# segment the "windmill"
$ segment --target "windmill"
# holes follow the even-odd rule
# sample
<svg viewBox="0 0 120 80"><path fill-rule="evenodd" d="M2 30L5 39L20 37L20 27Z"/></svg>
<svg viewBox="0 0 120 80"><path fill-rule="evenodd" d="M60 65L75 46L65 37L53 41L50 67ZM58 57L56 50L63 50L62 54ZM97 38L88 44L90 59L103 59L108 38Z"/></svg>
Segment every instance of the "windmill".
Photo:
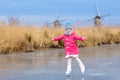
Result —
<svg viewBox="0 0 120 80"><path fill-rule="evenodd" d="M52 22L48 23L49 24L53 24L55 28L56 27L60 27L62 24L60 23L67 20L68 19L64 19L60 20L58 15L56 13L55 18L56 19Z"/></svg>
<svg viewBox="0 0 120 80"><path fill-rule="evenodd" d="M94 20L94 27L101 27L102 26L101 19L105 17L110 16L110 14L104 15L101 16L99 10L97 6L96 7L96 16L93 18L88 19L90 22L90 20Z"/></svg>

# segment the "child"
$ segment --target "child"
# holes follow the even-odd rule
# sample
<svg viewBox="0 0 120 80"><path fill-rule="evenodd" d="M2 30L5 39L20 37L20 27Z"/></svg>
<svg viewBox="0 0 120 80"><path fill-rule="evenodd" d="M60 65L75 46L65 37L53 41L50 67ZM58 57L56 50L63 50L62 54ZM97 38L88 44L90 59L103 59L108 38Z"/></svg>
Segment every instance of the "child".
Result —
<svg viewBox="0 0 120 80"><path fill-rule="evenodd" d="M85 67L81 60L79 59L78 54L78 49L76 44L75 41L78 40L82 41L86 39L86 37L78 36L76 36L76 35L71 26L70 27L70 22L68 21L66 22L65 33L63 35L56 37L53 39L52 38L53 41L64 40L64 46L65 58L69 59L68 60L67 67L67 71L65 73L66 75L70 75L72 69L71 68L71 64L73 57L76 61L77 60L78 63L82 73L83 75L85 71Z"/></svg>

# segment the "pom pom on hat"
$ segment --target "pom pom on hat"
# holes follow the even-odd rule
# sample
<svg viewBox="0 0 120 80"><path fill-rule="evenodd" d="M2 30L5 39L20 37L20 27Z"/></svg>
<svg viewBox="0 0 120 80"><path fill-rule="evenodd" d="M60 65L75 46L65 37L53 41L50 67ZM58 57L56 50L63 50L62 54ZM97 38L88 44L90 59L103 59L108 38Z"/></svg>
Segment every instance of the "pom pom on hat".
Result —
<svg viewBox="0 0 120 80"><path fill-rule="evenodd" d="M70 24L70 21L66 21L65 27L66 26L70 26L71 22Z"/></svg>

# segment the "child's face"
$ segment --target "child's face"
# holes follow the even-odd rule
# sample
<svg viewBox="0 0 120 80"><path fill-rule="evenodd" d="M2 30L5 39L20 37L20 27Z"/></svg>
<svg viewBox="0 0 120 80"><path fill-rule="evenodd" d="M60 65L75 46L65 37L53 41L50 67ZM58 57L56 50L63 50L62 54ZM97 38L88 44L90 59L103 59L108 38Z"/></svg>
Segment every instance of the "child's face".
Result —
<svg viewBox="0 0 120 80"><path fill-rule="evenodd" d="M69 33L69 34L73 31L71 30L66 30L65 32Z"/></svg>

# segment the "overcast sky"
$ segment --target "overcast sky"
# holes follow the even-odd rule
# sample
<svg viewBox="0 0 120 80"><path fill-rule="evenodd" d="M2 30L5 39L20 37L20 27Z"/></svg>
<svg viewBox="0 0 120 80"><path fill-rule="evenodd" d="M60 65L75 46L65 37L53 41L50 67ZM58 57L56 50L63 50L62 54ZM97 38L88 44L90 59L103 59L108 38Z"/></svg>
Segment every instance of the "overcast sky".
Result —
<svg viewBox="0 0 120 80"><path fill-rule="evenodd" d="M72 21L78 20L82 23L85 23L86 19L90 17L94 17L96 14L95 7L95 3L98 7L101 15L110 14L112 15L103 19L102 18L103 23L107 23L111 21L109 21L107 20L111 20L112 25L113 24L120 24L120 1L118 0L1 0L0 3L0 18L6 20L8 16L12 16L19 17L24 23L41 24L44 22L48 21L49 22L53 21L55 18L55 14L57 13L59 15L60 19L68 19Z"/></svg>

